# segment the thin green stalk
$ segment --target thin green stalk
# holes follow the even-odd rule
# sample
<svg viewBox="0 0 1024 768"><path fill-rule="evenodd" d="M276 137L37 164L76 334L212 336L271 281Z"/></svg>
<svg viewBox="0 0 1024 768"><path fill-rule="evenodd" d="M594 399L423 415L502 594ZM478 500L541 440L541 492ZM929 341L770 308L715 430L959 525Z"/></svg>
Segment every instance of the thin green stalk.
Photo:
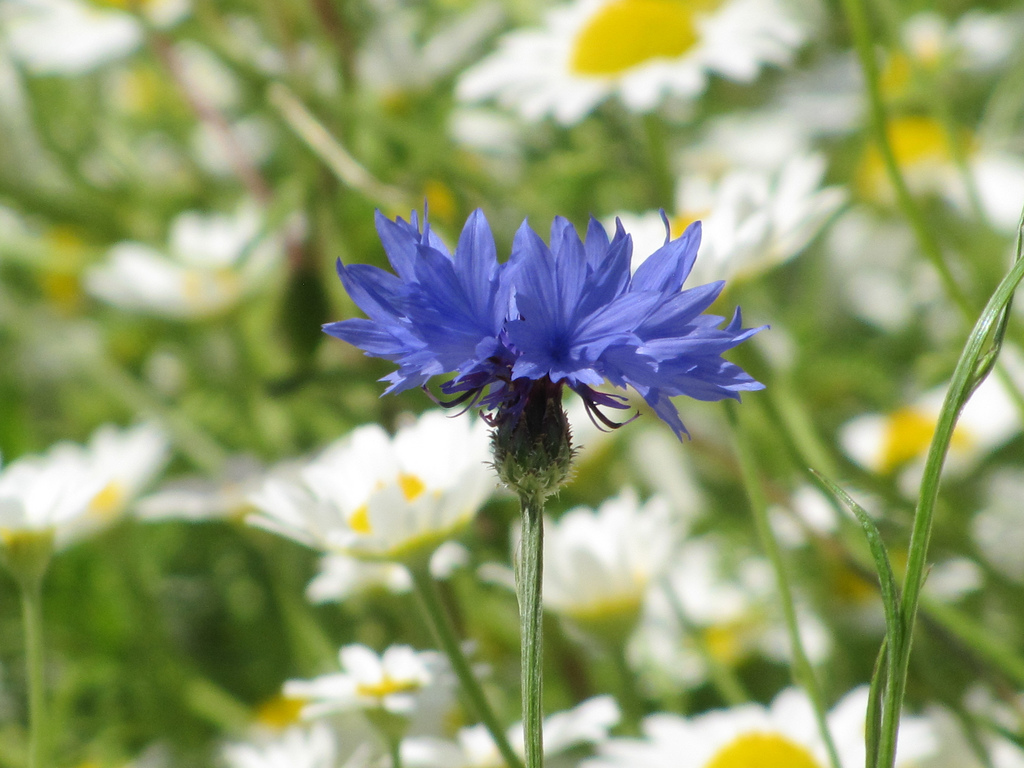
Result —
<svg viewBox="0 0 1024 768"><path fill-rule="evenodd" d="M1017 259L1013 267L997 288L971 333L954 372L928 452L910 539L901 613L902 643L891 654L893 666L892 685L887 687L883 704L883 721L878 768L892 768L895 759L896 739L906 684L912 640L912 633L926 572L927 557L942 468L959 415L971 395L994 367L1009 317L1009 308L1015 289L1024 276L1024 261L1021 257L1023 224L1018 234Z"/></svg>
<svg viewBox="0 0 1024 768"><path fill-rule="evenodd" d="M623 711L623 721L621 725L625 726L630 735L638 735L640 721L645 714L643 701L637 689L637 677L629 665L626 655L625 645L621 642L615 642L608 650L618 678L619 702ZM622 735L627 735L625 730Z"/></svg>
<svg viewBox="0 0 1024 768"><path fill-rule="evenodd" d="M401 751L401 740L391 740L389 743L389 750L391 757L391 768L402 768Z"/></svg>
<svg viewBox="0 0 1024 768"><path fill-rule="evenodd" d="M707 666L711 682L725 703L732 707L748 702L751 698L732 668L715 657L703 635L686 614L678 595L667 578L663 582L663 589L677 622L692 639L699 653Z"/></svg>
<svg viewBox="0 0 1024 768"><path fill-rule="evenodd" d="M792 590L780 550L772 532L768 518L767 505L761 486L753 447L740 426L735 402L726 401L726 412L733 436L744 484L753 514L758 536L774 570L785 622L792 649L793 661L792 671L796 682L806 690L815 712L816 720L833 768L841 768L839 757L829 730L823 696L800 636Z"/></svg>
<svg viewBox="0 0 1024 768"><path fill-rule="evenodd" d="M417 595L424 614L438 643L447 656L466 696L492 737L508 768L523 768L522 763L512 748L478 681L472 671L468 661L463 653L453 627L438 595L437 587L426 565L410 569Z"/></svg>
<svg viewBox="0 0 1024 768"><path fill-rule="evenodd" d="M20 582L26 653L26 665L29 695L30 735L28 768L44 768L47 764L48 725L45 698L44 659L42 605L42 579L30 583L26 580Z"/></svg>
<svg viewBox="0 0 1024 768"><path fill-rule="evenodd" d="M843 6L853 35L855 47L863 70L869 103L870 123L891 184L895 191L898 205L907 219L924 254L933 264L947 293L965 315L973 314L970 302L945 261L939 244L926 223L923 215L915 203L900 169L888 135L884 102L881 91L871 32L863 0L843 0Z"/></svg>
<svg viewBox="0 0 1024 768"><path fill-rule="evenodd" d="M521 673L522 707L526 768L543 768L543 741L542 666L543 662L542 619L543 513L543 495L522 493L520 497L522 517L522 535L516 577L521 626Z"/></svg>

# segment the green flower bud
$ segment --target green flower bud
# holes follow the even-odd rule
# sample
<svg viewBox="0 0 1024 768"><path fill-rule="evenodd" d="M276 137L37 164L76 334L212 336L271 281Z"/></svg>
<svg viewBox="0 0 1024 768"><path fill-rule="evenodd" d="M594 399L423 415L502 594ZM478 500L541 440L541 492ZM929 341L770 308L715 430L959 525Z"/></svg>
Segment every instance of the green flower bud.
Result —
<svg viewBox="0 0 1024 768"><path fill-rule="evenodd" d="M517 414L499 415L496 428L492 434L492 446L495 468L502 481L519 495L542 499L557 491L570 475L574 451L567 417L561 404L562 386L545 378L533 382L522 410Z"/></svg>

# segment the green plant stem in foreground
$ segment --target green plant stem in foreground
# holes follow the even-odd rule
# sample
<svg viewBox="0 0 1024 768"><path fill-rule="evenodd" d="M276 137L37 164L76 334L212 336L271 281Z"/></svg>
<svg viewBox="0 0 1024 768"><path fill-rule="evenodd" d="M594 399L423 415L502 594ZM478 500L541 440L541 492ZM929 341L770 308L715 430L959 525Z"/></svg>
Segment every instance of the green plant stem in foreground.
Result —
<svg viewBox="0 0 1024 768"><path fill-rule="evenodd" d="M463 653L450 621L438 595L437 588L426 564L419 567L410 568L415 588L424 614L440 646L447 656L465 694L493 739L508 768L523 768L522 763L512 748L479 683L472 671L468 661Z"/></svg>
<svg viewBox="0 0 1024 768"><path fill-rule="evenodd" d="M772 532L768 518L767 505L760 483L753 447L740 426L736 403L725 401L728 419L733 435L743 480L751 507L758 536L774 570L793 657L793 674L796 682L804 688L812 704L820 732L827 749L831 765L835 768L842 768L828 727L824 700L811 664L804 649L800 636L792 591L781 552Z"/></svg>
<svg viewBox="0 0 1024 768"><path fill-rule="evenodd" d="M519 603L521 628L521 668L522 706L526 768L541 768L543 764L543 738L542 669L543 659L542 622L543 618L542 597L543 543L543 496L522 494L520 498L522 514L522 533L519 559L516 571L517 594Z"/></svg>
<svg viewBox="0 0 1024 768"><path fill-rule="evenodd" d="M45 756L48 733L46 717L44 678L44 657L41 579L32 583L21 583L21 596L26 652L26 663L29 694L30 733L28 768L43 768L47 764Z"/></svg>
<svg viewBox="0 0 1024 768"><path fill-rule="evenodd" d="M900 615L901 637L897 647L890 646L889 662L892 667L883 700L882 723L879 753L875 768L890 768L894 765L897 734L905 691L912 642L911 638L926 572L927 556L942 469L959 415L974 391L994 367L1006 328L1013 294L1024 275L1024 261L1021 257L1024 234L1024 216L1018 235L1015 264L993 294L969 336L953 374L928 452L912 528Z"/></svg>

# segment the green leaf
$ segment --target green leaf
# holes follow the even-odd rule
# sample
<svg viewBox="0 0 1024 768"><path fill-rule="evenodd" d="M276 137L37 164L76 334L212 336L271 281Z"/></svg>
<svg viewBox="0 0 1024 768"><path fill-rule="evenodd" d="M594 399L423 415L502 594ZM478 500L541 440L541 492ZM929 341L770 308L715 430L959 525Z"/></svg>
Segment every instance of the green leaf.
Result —
<svg viewBox="0 0 1024 768"><path fill-rule="evenodd" d="M879 580L887 630L887 638L891 649L901 648L902 636L902 625L900 619L901 608L899 590L887 551L881 539L881 535L871 516L848 494L836 484L812 468L811 471L828 490L856 516L864 532L873 559Z"/></svg>

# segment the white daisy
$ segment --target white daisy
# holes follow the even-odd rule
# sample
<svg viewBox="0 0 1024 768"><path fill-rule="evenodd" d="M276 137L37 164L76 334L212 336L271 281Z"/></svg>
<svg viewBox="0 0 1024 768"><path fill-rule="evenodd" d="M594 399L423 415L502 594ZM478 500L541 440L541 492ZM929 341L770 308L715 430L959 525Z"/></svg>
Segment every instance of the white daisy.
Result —
<svg viewBox="0 0 1024 768"><path fill-rule="evenodd" d="M134 242L122 242L110 250L107 261L88 270L85 277L86 288L92 295L122 309L178 319L204 318L228 310L265 281L282 254L279 238L262 234L262 218L252 207L244 206L233 216L211 215L189 212L179 215L172 224L167 252L163 253L145 244Z"/></svg>
<svg viewBox="0 0 1024 768"><path fill-rule="evenodd" d="M674 552L676 542L683 531L664 500L654 498L641 506L635 492L627 488L617 497L606 501L596 510L584 507L573 508L557 520L548 520L545 526L543 587L545 608L584 624L623 617L633 624L638 616L649 585L664 572Z"/></svg>
<svg viewBox="0 0 1024 768"><path fill-rule="evenodd" d="M241 519L253 509L247 495L259 489L269 472L259 461L249 456L234 456L227 460L220 477L214 478L189 477L177 478L165 483L154 492L140 499L136 507L136 514L141 520L152 521L179 519L193 522L221 519Z"/></svg>
<svg viewBox="0 0 1024 768"><path fill-rule="evenodd" d="M899 331L912 322L923 319L926 327L942 330L949 321L949 312L935 301L935 296L942 290L933 268L921 258L913 233L903 219L882 218L864 206L854 206L843 213L830 228L827 238L827 250L831 259L830 268L835 277L835 286L846 309L862 320L889 332Z"/></svg>
<svg viewBox="0 0 1024 768"><path fill-rule="evenodd" d="M1024 549L1024 526L1022 522L1020 499L1024 498L1024 473L1006 469L993 474L987 481L987 491L984 506L973 517L970 528L973 541L982 558L989 563L1003 576L1019 583L1024 583L1024 558L1020 557Z"/></svg>
<svg viewBox="0 0 1024 768"><path fill-rule="evenodd" d="M59 442L43 455L24 457L7 466L0 475L0 530L5 539L23 532L33 533L50 532L54 534L58 546L64 546L111 522L122 514L142 489L162 468L166 462L168 449L166 435L154 425L144 424L122 431L108 425L98 429L87 446Z"/></svg>
<svg viewBox="0 0 1024 768"><path fill-rule="evenodd" d="M401 743L402 762L410 768L503 768L505 763L488 731L481 724L459 730L454 741L429 737L408 738ZM545 764L550 763L552 758L572 747L582 744L599 744L608 739L608 730L618 723L621 714L612 696L603 695L589 699L570 710L549 716L543 722L543 741ZM507 730L508 740L519 754L523 754L523 724L518 723Z"/></svg>
<svg viewBox="0 0 1024 768"><path fill-rule="evenodd" d="M896 160L911 191L919 195L939 195L960 211L970 212L970 198L960 170L955 163L946 128L936 120L927 116L909 115L891 119L887 127L889 142ZM1024 158L995 144L982 145L965 132L958 140L966 154L967 171L976 189L984 216L996 229L1009 233L1015 231L1020 210L1024 202ZM867 147L856 173L857 187L864 197L890 205L895 205L895 195L879 150L873 143Z"/></svg>
<svg viewBox="0 0 1024 768"><path fill-rule="evenodd" d="M356 57L360 83L370 88L386 99L399 97L405 92L425 89L457 69L479 50L481 43L495 31L502 21L503 13L499 3L487 2L477 4L459 16L445 19L438 30L430 34L425 29L426 9L422 4L403 0L371 0L376 22L367 33L366 38Z"/></svg>
<svg viewBox="0 0 1024 768"><path fill-rule="evenodd" d="M677 189L675 214L670 221L671 237L677 237L690 222L698 219L703 223L700 253L690 277L694 284L704 284L720 280L733 281L751 277L791 258L802 250L845 200L845 192L839 187L820 187L825 173L825 157L817 153L793 156L777 170L735 168L718 177L699 174L684 174ZM618 214L634 240L634 269L665 243L666 227L659 213L651 212L640 217Z"/></svg>
<svg viewBox="0 0 1024 768"><path fill-rule="evenodd" d="M68 76L83 74L133 53L143 42L143 27L133 15L127 12L129 4L124 0L112 0L108 2L92 2L85 0L6 0L0 7L0 36L6 37L13 58L23 64L34 74ZM190 0L141 0L139 7L151 23L158 27L170 27L182 20L190 11Z"/></svg>
<svg viewBox="0 0 1024 768"><path fill-rule="evenodd" d="M55 534L58 530L72 525L75 520L86 515L94 498L100 493L105 484L104 478L95 474L79 456L67 451L58 451L43 455L25 456L5 466L0 474L0 537L7 544L22 534Z"/></svg>
<svg viewBox="0 0 1024 768"><path fill-rule="evenodd" d="M270 478L250 499L259 511L248 521L310 546L369 560L405 561L429 556L438 546L467 525L495 488L496 482L489 461L487 427L479 420L453 419L440 412L427 412L391 437L378 425L363 426L328 448L293 479Z"/></svg>
<svg viewBox="0 0 1024 768"><path fill-rule="evenodd" d="M420 696L435 680L439 657L435 652L419 652L406 645L392 645L381 656L365 646L354 644L343 647L338 654L343 672L321 676L311 680L292 680L285 683L284 692L285 697L306 701L301 716L311 718L346 710L383 710L395 715L410 716L416 708Z"/></svg>
<svg viewBox="0 0 1024 768"><path fill-rule="evenodd" d="M38 75L74 75L84 73L131 53L142 43L143 28L130 14L115 10L101 9L90 3L77 0L13 0L0 6L0 26L13 57Z"/></svg>
<svg viewBox="0 0 1024 768"><path fill-rule="evenodd" d="M773 0L702 0L693 4L671 0L578 0L547 12L542 29L518 30L500 40L498 51L465 72L457 85L457 96L466 102L495 97L505 106L516 109L525 120L536 121L550 114L563 125L575 124L607 97L616 93L631 112L650 112L668 95L690 99L702 93L711 73L742 82L753 81L763 64L787 65L808 33L807 24L784 3Z"/></svg>
<svg viewBox="0 0 1024 768"><path fill-rule="evenodd" d="M729 709L711 711L688 719L677 715L659 714L647 717L642 725L646 739L612 739L602 746L599 757L584 763L585 768L611 768L643 766L647 768L746 768L752 765L777 765L789 768L825 768L830 764L809 699L801 690L787 689L779 694L769 706L747 704ZM843 768L859 768L865 761L863 729L868 690L864 687L851 692L830 712L827 719ZM926 720L906 716L902 721L896 765L908 768L917 760L934 752L936 739Z"/></svg>
<svg viewBox="0 0 1024 768"><path fill-rule="evenodd" d="M898 408L887 414L867 414L856 417L842 427L839 440L842 447L851 458L866 469L883 474L890 473L908 464L920 466L932 439L947 388L944 384L925 393L907 405ZM1020 419L1012 398L997 375L990 375L978 388L962 411L951 441L946 466L949 471L961 473L976 465L984 456L1006 442L1020 431ZM908 482L917 476L912 465ZM1004 362L1010 362L1011 356L1002 357Z"/></svg>
<svg viewBox="0 0 1024 768"><path fill-rule="evenodd" d="M237 743L226 746L223 750L223 758L229 768L340 768L335 737L329 727L322 723L315 723L309 728L292 727L272 739L262 739L255 743ZM353 768L366 762L358 758L346 764L346 768Z"/></svg>
<svg viewBox="0 0 1024 768"><path fill-rule="evenodd" d="M926 67L933 67L943 62L966 69L977 70L991 69L1004 64L1013 51L1015 38L1020 34L1010 19L1001 15L978 10L973 10L964 14L951 24L939 14L933 11L926 11L915 14L906 20L901 31L901 41L906 52L920 64Z"/></svg>
<svg viewBox="0 0 1024 768"><path fill-rule="evenodd" d="M407 568L399 563L387 562L369 562L342 554L332 553L321 558L319 574L307 585L306 596L313 603L340 602L356 594L377 588L382 588L395 593L411 592L413 586L412 577ZM429 567L431 575L437 581L446 580L458 568L466 565L469 560L469 551L457 541L446 541L439 546L430 557Z"/></svg>
<svg viewBox="0 0 1024 768"><path fill-rule="evenodd" d="M674 558L675 565L667 577L653 585L645 603L644 616L627 649L630 662L652 687L668 691L681 686L692 687L708 680L706 653L710 653L718 663L734 666L757 653L779 663L788 663L791 657L789 639L779 608L774 578L770 565L761 557L745 557L737 568L729 567L720 544L706 537L692 540L683 545ZM805 651L812 662L821 662L831 652L831 637L826 627L803 603L797 602L798 626Z"/></svg>

